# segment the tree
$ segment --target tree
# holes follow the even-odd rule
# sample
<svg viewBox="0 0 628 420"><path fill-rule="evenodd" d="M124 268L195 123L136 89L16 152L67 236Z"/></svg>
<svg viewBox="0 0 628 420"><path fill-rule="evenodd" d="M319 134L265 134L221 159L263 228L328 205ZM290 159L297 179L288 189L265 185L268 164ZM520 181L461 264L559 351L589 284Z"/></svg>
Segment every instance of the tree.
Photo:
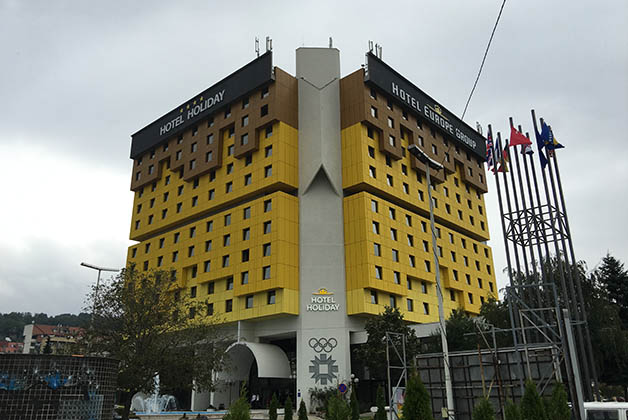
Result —
<svg viewBox="0 0 628 420"><path fill-rule="evenodd" d="M359 420L360 416L359 404L358 403L356 392L354 387L351 392L350 401L351 416L351 420Z"/></svg>
<svg viewBox="0 0 628 420"><path fill-rule="evenodd" d="M131 267L121 271L117 277L100 285L97 297L95 286L87 299L88 307L95 307L93 322L80 343L85 353L108 355L120 361L118 376L118 387L126 393L124 419L128 418L132 396L139 391L149 394L153 391L155 374L159 374L161 383L180 389L191 389L193 383L196 388L210 391L214 389L213 373L222 369L224 364L225 345L218 333L214 318L200 315L205 306L203 302L192 300L171 277L170 273L162 271L139 272Z"/></svg>
<svg viewBox="0 0 628 420"><path fill-rule="evenodd" d="M349 420L351 413L350 407L345 400L337 393L328 400L326 413L325 416L325 420Z"/></svg>
<svg viewBox="0 0 628 420"><path fill-rule="evenodd" d="M521 412L519 406L512 402L511 400L507 400L505 408L505 420L522 420Z"/></svg>
<svg viewBox="0 0 628 420"><path fill-rule="evenodd" d="M51 354L53 353L50 341L51 341L51 338L48 336L46 336L46 343L42 351L43 354Z"/></svg>
<svg viewBox="0 0 628 420"><path fill-rule="evenodd" d="M599 281L605 290L607 299L617 305L619 309L619 314L625 329L628 329L628 272L624 268L624 264L609 254L602 259L602 263L596 271Z"/></svg>
<svg viewBox="0 0 628 420"><path fill-rule="evenodd" d="M387 418L385 409L386 401L384 391L384 389L380 384L377 389L376 400L377 411L374 416L374 420L386 420Z"/></svg>
<svg viewBox="0 0 628 420"><path fill-rule="evenodd" d="M361 362L368 367L372 378L385 378L387 362L386 355L386 332L392 332L404 334L406 338L406 351L408 355L413 355L419 353L419 341L414 331L407 324L398 308L392 308L387 306L384 311L380 315L368 319L365 325L365 329L368 336L367 342L358 348L357 355ZM393 341L398 341L400 346L401 340L394 336Z"/></svg>
<svg viewBox="0 0 628 420"><path fill-rule="evenodd" d="M491 404L487 398L482 398L479 403L474 406L472 414L472 420L495 420L494 410Z"/></svg>
<svg viewBox="0 0 628 420"><path fill-rule="evenodd" d="M250 420L250 405L246 397L246 387L243 385L240 392L240 397L230 406L227 414L223 418L223 420Z"/></svg>
<svg viewBox="0 0 628 420"><path fill-rule="evenodd" d="M277 420L277 410L279 406L279 403L277 398L276 393L273 393L270 403L269 408L269 420Z"/></svg>
<svg viewBox="0 0 628 420"><path fill-rule="evenodd" d="M292 420L293 418L293 407L291 398L288 396L285 403L284 412L284 420Z"/></svg>
<svg viewBox="0 0 628 420"><path fill-rule="evenodd" d="M402 409L402 416L404 420L433 420L430 397L426 389L417 373L413 372L408 380L405 392L405 397Z"/></svg>
<svg viewBox="0 0 628 420"><path fill-rule="evenodd" d="M308 420L308 415L307 408L303 399L302 399L299 406L298 413L298 420Z"/></svg>
<svg viewBox="0 0 628 420"><path fill-rule="evenodd" d="M545 420L547 419L543 403L540 396L537 391L535 383L527 379L525 386L525 391L521 403L521 420Z"/></svg>
<svg viewBox="0 0 628 420"><path fill-rule="evenodd" d="M454 309L446 322L447 342L450 351L455 351L476 349L477 345L477 338L475 334L476 331L475 322L463 309Z"/></svg>
<svg viewBox="0 0 628 420"><path fill-rule="evenodd" d="M568 404L568 399L566 390L562 383L556 383L552 392L551 396L546 405L548 409L547 412L548 419L555 420L571 420L571 411Z"/></svg>

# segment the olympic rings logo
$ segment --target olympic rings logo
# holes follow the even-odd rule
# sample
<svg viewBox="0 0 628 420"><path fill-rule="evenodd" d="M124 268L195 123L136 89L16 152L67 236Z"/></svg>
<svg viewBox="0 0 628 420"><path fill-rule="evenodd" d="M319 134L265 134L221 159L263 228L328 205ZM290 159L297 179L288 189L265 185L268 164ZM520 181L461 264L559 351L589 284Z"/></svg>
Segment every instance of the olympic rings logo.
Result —
<svg viewBox="0 0 628 420"><path fill-rule="evenodd" d="M312 337L308 342L309 346L316 352L319 353L323 351L328 353L332 351L336 347L338 343L336 339L332 337L333 338L325 338L323 337L319 339Z"/></svg>

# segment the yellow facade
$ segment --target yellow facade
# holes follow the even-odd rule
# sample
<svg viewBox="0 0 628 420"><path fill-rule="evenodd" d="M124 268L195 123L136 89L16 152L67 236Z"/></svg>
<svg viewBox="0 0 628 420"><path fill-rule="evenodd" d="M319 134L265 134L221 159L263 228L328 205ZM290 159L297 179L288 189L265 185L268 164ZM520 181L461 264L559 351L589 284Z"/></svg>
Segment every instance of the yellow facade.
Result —
<svg viewBox="0 0 628 420"><path fill-rule="evenodd" d="M389 160L378 150L376 134L369 138L367 127L362 124L357 124L342 130L343 170L344 189L353 192L345 198L344 206L348 308L348 314L379 314L386 305L391 305L391 295L407 320L415 322L435 322L438 318L431 236L429 232L429 207L425 177L410 168L409 155L398 161ZM491 251L484 243L488 238L483 196L460 181L460 175L458 171L448 175L445 182L437 186L434 195L436 201L435 218L440 237L437 242L446 317L454 308L461 308L472 314L478 314L482 303L489 295L497 296ZM407 143L402 139L402 147L407 148Z"/></svg>

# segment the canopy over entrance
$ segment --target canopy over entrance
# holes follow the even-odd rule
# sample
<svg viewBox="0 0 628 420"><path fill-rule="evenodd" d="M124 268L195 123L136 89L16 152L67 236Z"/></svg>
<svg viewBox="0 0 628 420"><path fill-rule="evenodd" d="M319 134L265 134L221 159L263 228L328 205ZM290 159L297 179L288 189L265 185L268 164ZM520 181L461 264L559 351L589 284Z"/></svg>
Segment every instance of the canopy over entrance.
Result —
<svg viewBox="0 0 628 420"><path fill-rule="evenodd" d="M291 375L290 363L284 351L279 347L273 344L242 342L237 342L229 346L226 351L233 363L233 371L229 371L229 377L234 380L248 380L251 367L254 360L257 364L259 378L284 378L289 379Z"/></svg>

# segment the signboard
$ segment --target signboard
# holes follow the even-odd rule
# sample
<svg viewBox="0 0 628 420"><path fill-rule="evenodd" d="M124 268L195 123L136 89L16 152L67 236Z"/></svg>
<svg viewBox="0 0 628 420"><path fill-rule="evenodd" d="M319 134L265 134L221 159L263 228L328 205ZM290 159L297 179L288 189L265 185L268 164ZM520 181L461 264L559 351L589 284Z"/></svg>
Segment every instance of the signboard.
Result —
<svg viewBox="0 0 628 420"><path fill-rule="evenodd" d="M338 389L341 394L345 394L348 390L348 388L346 384L342 383L338 385Z"/></svg>
<svg viewBox="0 0 628 420"><path fill-rule="evenodd" d="M367 53L368 72L366 81L372 83L401 102L417 114L423 120L429 121L437 127L440 131L445 133L482 160L485 160L486 147L485 138L428 95L371 53Z"/></svg>
<svg viewBox="0 0 628 420"><path fill-rule="evenodd" d="M139 131L132 135L130 158L135 158L174 135L176 135L209 115L219 108L228 104L241 97L250 91L256 89L272 80L272 52L269 51L224 79L174 109Z"/></svg>
<svg viewBox="0 0 628 420"><path fill-rule="evenodd" d="M318 291L313 293L311 298L311 302L306 306L306 311L322 312L339 311L339 304L335 300L333 293L324 288L320 288Z"/></svg>

